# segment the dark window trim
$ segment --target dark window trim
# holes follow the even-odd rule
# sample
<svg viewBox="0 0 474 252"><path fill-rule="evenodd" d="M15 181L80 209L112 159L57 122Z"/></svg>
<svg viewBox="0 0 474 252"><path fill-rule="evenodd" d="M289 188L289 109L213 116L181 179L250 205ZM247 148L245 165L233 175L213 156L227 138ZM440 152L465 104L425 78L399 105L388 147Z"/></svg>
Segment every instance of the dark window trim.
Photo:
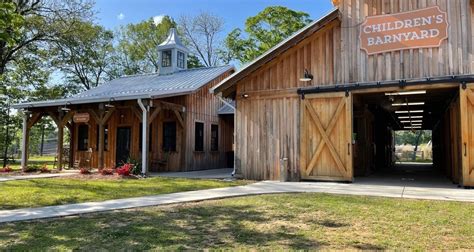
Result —
<svg viewBox="0 0 474 252"><path fill-rule="evenodd" d="M210 151L213 152L217 152L221 151L219 149L220 146L219 145L219 124L213 123L211 123L210 128L210 135L211 139L210 144ZM214 142L212 140L213 136L213 126L216 126L217 128L217 137L216 135L217 146L214 150L213 146L214 147L212 143Z"/></svg>
<svg viewBox="0 0 474 252"><path fill-rule="evenodd" d="M166 50L162 51L162 61L161 63L162 67L171 67L172 65L172 50ZM164 56L167 55L168 57L168 52L169 54L169 58Z"/></svg>
<svg viewBox="0 0 474 252"><path fill-rule="evenodd" d="M108 144L108 137L109 133L108 124L104 125L104 151L109 151ZM99 148L99 126L97 123L96 128L96 149L98 152Z"/></svg>
<svg viewBox="0 0 474 252"><path fill-rule="evenodd" d="M185 63L186 59L185 54L184 52L178 51L177 54L177 65L179 68L183 68L184 70L185 66ZM181 55L182 57L182 58L180 57Z"/></svg>
<svg viewBox="0 0 474 252"><path fill-rule="evenodd" d="M194 152L202 153L205 152L205 142L204 144L205 138L205 122L196 120L194 123ZM198 135L196 129L196 128L198 124L202 124L202 131L201 144L202 149L199 149L197 148L198 138L197 139Z"/></svg>

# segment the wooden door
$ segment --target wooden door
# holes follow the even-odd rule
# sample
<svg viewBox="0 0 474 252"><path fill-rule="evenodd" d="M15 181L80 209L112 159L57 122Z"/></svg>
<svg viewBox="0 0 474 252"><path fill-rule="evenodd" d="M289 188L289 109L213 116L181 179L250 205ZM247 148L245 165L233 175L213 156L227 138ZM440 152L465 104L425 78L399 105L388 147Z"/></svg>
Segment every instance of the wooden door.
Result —
<svg viewBox="0 0 474 252"><path fill-rule="evenodd" d="M349 93L340 92L334 93L308 95L302 100L301 107L301 163L300 167L301 177L304 180L341 181L353 181L352 134L352 95Z"/></svg>
<svg viewBox="0 0 474 252"><path fill-rule="evenodd" d="M462 86L460 89L460 110L461 132L461 152L462 168L460 182L461 186L474 186L474 84L469 84L471 85L467 85L465 89Z"/></svg>
<svg viewBox="0 0 474 252"><path fill-rule="evenodd" d="M131 133L131 128L129 127L121 127L117 128L116 149L116 165L119 166L124 163L127 162L130 157L130 153Z"/></svg>

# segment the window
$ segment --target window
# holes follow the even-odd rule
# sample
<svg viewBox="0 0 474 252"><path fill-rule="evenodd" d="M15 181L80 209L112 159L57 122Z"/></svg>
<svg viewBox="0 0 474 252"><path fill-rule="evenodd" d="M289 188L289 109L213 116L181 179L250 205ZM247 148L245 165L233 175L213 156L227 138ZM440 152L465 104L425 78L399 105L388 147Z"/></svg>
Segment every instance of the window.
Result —
<svg viewBox="0 0 474 252"><path fill-rule="evenodd" d="M180 68L184 69L185 67L185 54L182 52L178 51L177 58L177 66Z"/></svg>
<svg viewBox="0 0 474 252"><path fill-rule="evenodd" d="M88 134L89 129L88 125L84 124L80 124L78 128L78 151L87 151L88 149Z"/></svg>
<svg viewBox="0 0 474 252"><path fill-rule="evenodd" d="M142 127L142 123L140 123L139 128L139 151L142 151L142 138L143 132ZM153 128L149 127L148 138L149 136L148 144L148 148L151 153L152 149L152 129Z"/></svg>
<svg viewBox="0 0 474 252"><path fill-rule="evenodd" d="M168 51L163 51L162 54L162 67L169 67L171 66L171 62L172 54L171 50L166 50Z"/></svg>
<svg viewBox="0 0 474 252"><path fill-rule="evenodd" d="M218 145L219 147L218 140L218 125L212 124L211 127L211 151L218 151Z"/></svg>
<svg viewBox="0 0 474 252"><path fill-rule="evenodd" d="M204 123L198 122L196 122L195 125L195 151L204 151Z"/></svg>
<svg viewBox="0 0 474 252"><path fill-rule="evenodd" d="M104 128L104 150L107 151L108 151L108 125L105 125ZM96 133L97 131L97 135L96 146L97 150L99 150L99 125L98 124L96 129L97 129Z"/></svg>
<svg viewBox="0 0 474 252"><path fill-rule="evenodd" d="M165 152L176 151L176 122L164 122L163 125L163 149Z"/></svg>

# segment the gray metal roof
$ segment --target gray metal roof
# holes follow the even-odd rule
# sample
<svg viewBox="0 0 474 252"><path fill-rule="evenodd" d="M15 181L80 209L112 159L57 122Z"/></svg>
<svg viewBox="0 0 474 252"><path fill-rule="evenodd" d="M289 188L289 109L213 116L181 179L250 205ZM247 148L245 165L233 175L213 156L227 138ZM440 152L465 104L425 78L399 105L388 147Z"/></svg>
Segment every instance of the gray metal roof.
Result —
<svg viewBox="0 0 474 252"><path fill-rule="evenodd" d="M218 115L233 115L235 112L235 101L231 101L230 104L234 107L229 106L228 104L224 104L218 111Z"/></svg>
<svg viewBox="0 0 474 252"><path fill-rule="evenodd" d="M215 67L191 69L181 71L168 75L150 74L127 76L115 79L100 86L68 98L55 100L32 102L28 102L14 105L13 107L19 109L24 108L57 106L92 103L99 102L106 102L112 100L118 101L138 99L159 98L176 96L189 94L194 92L214 79L228 71L235 68L232 66Z"/></svg>

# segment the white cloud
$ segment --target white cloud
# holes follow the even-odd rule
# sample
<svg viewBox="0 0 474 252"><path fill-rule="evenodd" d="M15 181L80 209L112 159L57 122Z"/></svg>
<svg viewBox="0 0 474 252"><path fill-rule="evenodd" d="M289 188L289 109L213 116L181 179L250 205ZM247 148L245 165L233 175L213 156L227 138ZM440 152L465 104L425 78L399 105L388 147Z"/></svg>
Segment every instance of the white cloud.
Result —
<svg viewBox="0 0 474 252"><path fill-rule="evenodd" d="M163 20L165 17L165 16L163 13L162 15L154 16L153 19L155 25L159 25Z"/></svg>
<svg viewBox="0 0 474 252"><path fill-rule="evenodd" d="M125 17L126 16L122 13L118 14L120 15L117 15L117 19L119 20L123 20Z"/></svg>

